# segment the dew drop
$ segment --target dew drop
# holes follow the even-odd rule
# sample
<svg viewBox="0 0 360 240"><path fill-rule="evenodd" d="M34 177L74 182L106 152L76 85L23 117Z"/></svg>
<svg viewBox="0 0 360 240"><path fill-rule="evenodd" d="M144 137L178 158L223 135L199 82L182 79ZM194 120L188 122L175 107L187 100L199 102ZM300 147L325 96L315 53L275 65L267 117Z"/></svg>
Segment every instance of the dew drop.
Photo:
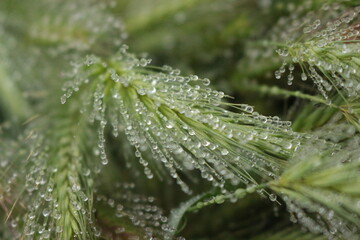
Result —
<svg viewBox="0 0 360 240"><path fill-rule="evenodd" d="M284 144L284 148L287 149L291 149L292 147L292 143L290 142L288 142Z"/></svg>
<svg viewBox="0 0 360 240"><path fill-rule="evenodd" d="M229 151L228 150L224 148L224 149L221 150L221 155L225 155L224 156L229 154Z"/></svg>
<svg viewBox="0 0 360 240"><path fill-rule="evenodd" d="M302 73L301 76L302 81L306 81L307 79L307 75L304 73Z"/></svg>
<svg viewBox="0 0 360 240"><path fill-rule="evenodd" d="M269 197L270 201L274 201L273 202L277 200L277 196L274 194L270 194Z"/></svg>
<svg viewBox="0 0 360 240"><path fill-rule="evenodd" d="M202 80L204 81L203 82L204 86L209 86L210 84L210 80L206 78Z"/></svg>
<svg viewBox="0 0 360 240"><path fill-rule="evenodd" d="M166 124L166 128L171 129L174 127L174 123L172 121L168 121Z"/></svg>
<svg viewBox="0 0 360 240"><path fill-rule="evenodd" d="M45 208L42 213L44 217L48 217L51 211L49 210L51 209Z"/></svg>

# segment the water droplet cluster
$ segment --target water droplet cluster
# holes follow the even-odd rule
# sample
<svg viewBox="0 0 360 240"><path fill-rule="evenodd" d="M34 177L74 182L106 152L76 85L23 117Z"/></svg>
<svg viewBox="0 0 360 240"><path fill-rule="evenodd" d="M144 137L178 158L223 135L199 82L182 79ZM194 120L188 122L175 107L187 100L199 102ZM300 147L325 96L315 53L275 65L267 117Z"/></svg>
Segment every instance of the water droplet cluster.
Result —
<svg viewBox="0 0 360 240"><path fill-rule="evenodd" d="M64 88L64 94L61 99L62 103L83 85L84 93L84 107L82 111L89 116L90 121L97 120L100 124L100 142L104 142L103 129L108 121L113 127L113 132L116 137L120 128L124 131L130 143L135 149L135 155L144 168L144 172L148 178L153 178L154 174L150 166L165 167L185 192L191 192L188 186L179 176L178 171L199 170L203 178L213 183L214 186L223 187L227 180L236 185L240 182L248 184L256 181L248 174L247 169L255 169L257 173L266 178L274 178L282 168L282 162L295 151L301 142L301 136L290 131L290 122L282 121L277 117L267 117L255 112L251 106L244 104L230 104L223 101L225 94L208 87L209 79L202 79L195 75L181 76L179 70L166 66L159 68L149 65L150 60L144 58L140 59L127 52L127 47L123 46L117 56L106 61L94 56L89 56L84 61L74 65L73 80L69 81ZM104 144L99 144L100 152L104 152ZM149 152L153 159L146 159ZM273 154L267 154L264 148ZM154 160L158 163L148 164ZM226 107L234 109L230 112ZM90 87L92 94L88 94Z"/></svg>
<svg viewBox="0 0 360 240"><path fill-rule="evenodd" d="M89 188L92 183L92 177L90 177L89 167L93 168L91 164L87 167L85 156L80 150L79 140L71 129L73 125L67 126L66 120L63 119L54 123L53 129L60 129L61 133L57 135L50 131L45 133L28 130L20 136L16 144L11 140L6 147L5 155L0 158L1 171L8 179L5 188L5 192L0 192L1 197L6 199L5 204L16 209L11 215L9 220L13 234L12 239L52 239L56 236L78 239L85 238L91 239L95 226L92 215ZM11 165L13 171L4 171Z"/></svg>
<svg viewBox="0 0 360 240"><path fill-rule="evenodd" d="M27 21L30 26L28 32L29 37L35 41L45 41L54 44L58 44L58 47L51 50L54 52L62 52L69 49L86 50L94 47L94 43L99 46L103 45L112 46L118 44L120 39L125 36L123 23L110 14L108 10L112 5L105 2L90 1L85 4L81 1L56 1L42 0L40 4L32 4L31 7L36 15L36 21L33 20L31 12L21 17L24 17L23 21Z"/></svg>
<svg viewBox="0 0 360 240"><path fill-rule="evenodd" d="M355 191L344 190L344 188L349 189L353 187L357 189L357 182L360 178L359 171L359 159L358 136L350 139L348 144L342 148L338 145L324 145L325 150L331 148L331 153L326 156L316 155L321 146L307 146L298 152L298 158L289 169L287 169L277 184L280 188L276 189L282 197L291 215L291 221L300 223L314 233L319 234L323 234L330 239L335 238L358 239L360 216L359 212L360 208L359 200ZM323 130L328 133L328 129ZM333 179L330 183L329 178Z"/></svg>
<svg viewBox="0 0 360 240"><path fill-rule="evenodd" d="M155 197L139 195L135 193L135 183L115 183L116 194L110 198L104 195L98 195L96 198L96 204L102 206L99 208L109 208L113 214L113 217L118 218L120 222L119 226L116 227L113 232L108 235L115 239L123 234L131 235L135 238L131 239L141 239L137 234L141 233L141 238L150 240L155 239L174 239L173 236L175 229L172 229L168 224L168 219L164 214L163 210L156 205ZM131 227L127 228L127 224L121 225L121 221L126 222L127 219L131 222ZM178 239L185 239L179 237ZM136 230L134 232L134 226Z"/></svg>
<svg viewBox="0 0 360 240"><path fill-rule="evenodd" d="M360 34L360 7L356 7L351 9L345 9L339 4L326 4L317 12L312 12L299 20L298 18L292 22L288 28L288 32L283 32L281 38L286 40L282 47L276 50L279 55L284 59L282 66L275 73L275 78L280 79L283 75L287 73L288 85L292 85L294 77L294 64L301 67L301 80L305 81L311 79L325 99L328 99L328 93L334 89L343 90L350 97L358 95L360 90L360 79L359 75L360 67L360 46L359 42ZM279 41L279 38L273 38L274 42Z"/></svg>
<svg viewBox="0 0 360 240"><path fill-rule="evenodd" d="M251 194L255 192L259 194L260 196L264 197L268 196L269 200L275 202L277 199L277 195L273 194L271 194L265 191L264 186L251 184L253 185L250 185L246 188L239 188L230 192L231 191L226 191L222 190L223 193L212 196L199 201L190 208L192 210L200 209L209 205L216 204L221 204L228 200L233 203L243 198L249 194Z"/></svg>

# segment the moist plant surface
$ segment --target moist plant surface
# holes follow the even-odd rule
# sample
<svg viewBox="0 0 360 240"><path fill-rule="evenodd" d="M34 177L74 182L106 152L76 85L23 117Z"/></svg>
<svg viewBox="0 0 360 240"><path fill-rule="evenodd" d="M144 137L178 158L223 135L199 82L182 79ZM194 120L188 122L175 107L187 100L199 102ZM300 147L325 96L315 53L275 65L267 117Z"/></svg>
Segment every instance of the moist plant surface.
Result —
<svg viewBox="0 0 360 240"><path fill-rule="evenodd" d="M136 0L36 0L0 0L0 239L52 239L185 240L225 239L274 240L360 240L360 0Z"/></svg>

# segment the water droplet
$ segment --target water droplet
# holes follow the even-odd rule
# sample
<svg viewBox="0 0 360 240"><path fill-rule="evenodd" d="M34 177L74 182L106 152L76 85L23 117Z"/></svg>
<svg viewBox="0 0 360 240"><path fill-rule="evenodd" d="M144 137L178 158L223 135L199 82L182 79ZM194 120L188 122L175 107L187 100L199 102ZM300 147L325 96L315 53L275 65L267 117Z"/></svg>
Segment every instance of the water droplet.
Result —
<svg viewBox="0 0 360 240"><path fill-rule="evenodd" d="M221 150L221 155L225 155L224 156L229 154L229 151L228 150L224 148L224 149Z"/></svg>
<svg viewBox="0 0 360 240"><path fill-rule="evenodd" d="M78 184L73 184L72 187L72 191L75 192L79 191L81 188Z"/></svg>
<svg viewBox="0 0 360 240"><path fill-rule="evenodd" d="M171 129L174 127L174 123L172 121L168 121L166 124L166 128Z"/></svg>
<svg viewBox="0 0 360 240"><path fill-rule="evenodd" d="M48 217L50 213L51 212L49 208L45 208L42 212L42 213L44 217Z"/></svg>
<svg viewBox="0 0 360 240"><path fill-rule="evenodd" d="M277 196L274 194L270 194L269 197L270 201L274 201L273 202L277 200Z"/></svg>
<svg viewBox="0 0 360 240"><path fill-rule="evenodd" d="M210 84L210 80L206 78L202 80L204 81L203 82L204 86L209 86Z"/></svg>
<svg viewBox="0 0 360 240"><path fill-rule="evenodd" d="M301 79L304 81L308 80L307 79L307 75L304 73L301 74Z"/></svg>

